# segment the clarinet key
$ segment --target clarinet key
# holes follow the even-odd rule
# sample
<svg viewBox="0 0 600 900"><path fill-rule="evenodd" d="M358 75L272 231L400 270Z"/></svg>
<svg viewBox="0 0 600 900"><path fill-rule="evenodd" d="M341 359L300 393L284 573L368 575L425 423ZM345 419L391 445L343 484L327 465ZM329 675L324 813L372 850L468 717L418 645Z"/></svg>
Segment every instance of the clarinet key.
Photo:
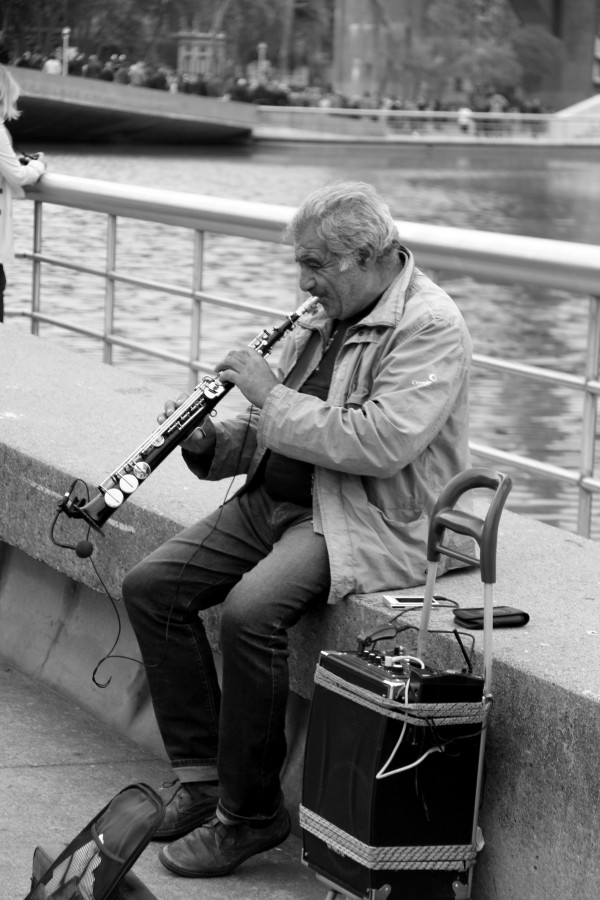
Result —
<svg viewBox="0 0 600 900"><path fill-rule="evenodd" d="M134 492L139 485L139 481L134 475L130 474L126 474L120 478L119 482L119 486L121 490L124 494L130 494Z"/></svg>
<svg viewBox="0 0 600 900"><path fill-rule="evenodd" d="M151 468L149 464L145 462L137 462L133 467L133 474L137 479L138 481L142 481L146 479L151 473Z"/></svg>
<svg viewBox="0 0 600 900"><path fill-rule="evenodd" d="M113 508L118 508L124 501L124 495L120 489L116 488L111 488L105 492L104 497L104 501L108 507Z"/></svg>

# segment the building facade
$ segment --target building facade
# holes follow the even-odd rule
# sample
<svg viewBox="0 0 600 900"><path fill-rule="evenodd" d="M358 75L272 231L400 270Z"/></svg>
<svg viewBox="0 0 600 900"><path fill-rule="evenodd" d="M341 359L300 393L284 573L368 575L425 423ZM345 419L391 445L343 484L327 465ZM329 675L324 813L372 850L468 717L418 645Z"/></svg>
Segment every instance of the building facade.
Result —
<svg viewBox="0 0 600 900"><path fill-rule="evenodd" d="M214 34L191 30L177 32L174 36L177 42L177 71L179 75L204 78L223 77L226 69L226 38L224 34Z"/></svg>

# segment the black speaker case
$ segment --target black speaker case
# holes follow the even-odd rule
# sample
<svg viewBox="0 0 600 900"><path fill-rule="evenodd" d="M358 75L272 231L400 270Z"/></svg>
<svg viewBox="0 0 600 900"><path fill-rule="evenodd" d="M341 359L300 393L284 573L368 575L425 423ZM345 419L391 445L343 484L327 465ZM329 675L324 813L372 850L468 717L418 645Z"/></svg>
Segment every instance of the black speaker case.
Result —
<svg viewBox="0 0 600 900"><path fill-rule="evenodd" d="M403 722L386 714L391 704L389 698L405 694L398 688L401 678L352 654L323 652L318 664L346 682L349 691L337 691L316 683L306 743L302 807L306 815L311 813L370 848L471 845L481 731L481 725L468 724L435 726L409 725L389 769L403 768L416 760L442 740L453 752L432 752L416 767L380 780L375 777L391 754L403 728ZM358 862L340 849L335 840L303 825L303 862L328 881L340 886L349 896L369 900L385 895L402 900L455 900L453 885L459 876L465 879L469 861L450 870L378 868ZM412 692L418 702L429 693L437 703L482 699L482 680L476 677L464 679L459 673L430 673L415 680ZM372 702L365 706L360 699L360 691L372 693ZM352 697L354 686L358 686L357 697Z"/></svg>

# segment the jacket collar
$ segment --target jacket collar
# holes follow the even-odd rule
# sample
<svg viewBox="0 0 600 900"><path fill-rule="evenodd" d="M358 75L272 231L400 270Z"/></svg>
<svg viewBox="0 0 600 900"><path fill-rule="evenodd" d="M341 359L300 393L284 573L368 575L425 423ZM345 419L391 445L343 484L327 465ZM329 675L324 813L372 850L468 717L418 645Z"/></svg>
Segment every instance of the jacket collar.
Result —
<svg viewBox="0 0 600 900"><path fill-rule="evenodd" d="M359 322L361 326L378 326L395 327L403 315L406 294L413 276L415 268L413 254L406 247L399 247L399 254L403 259L404 264L401 271L384 292L379 302L364 319Z"/></svg>

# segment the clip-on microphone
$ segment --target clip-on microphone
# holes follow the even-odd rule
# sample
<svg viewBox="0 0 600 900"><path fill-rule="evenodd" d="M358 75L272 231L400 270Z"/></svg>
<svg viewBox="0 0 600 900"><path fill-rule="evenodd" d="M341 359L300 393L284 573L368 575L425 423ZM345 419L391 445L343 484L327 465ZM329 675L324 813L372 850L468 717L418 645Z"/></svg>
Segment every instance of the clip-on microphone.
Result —
<svg viewBox="0 0 600 900"><path fill-rule="evenodd" d="M63 511L59 504L59 508L53 520L50 530L50 538L55 545L66 549L74 550L76 554L79 558L88 558L94 553L94 545L88 540L82 540L74 545L63 543L55 538L54 531L57 521L62 511Z"/></svg>
<svg viewBox="0 0 600 900"><path fill-rule="evenodd" d="M55 545L67 549L74 550L77 556L82 559L89 558L94 552L94 545L88 540L82 540L74 545L64 543L56 539L54 532L57 521L61 513L73 516L73 506L75 505L72 497L75 486L79 479L76 479L72 484L69 490L58 503L57 512L53 520L50 530L50 538ZM74 516L84 518L87 522L87 517L80 514ZM95 524L89 522L87 524Z"/></svg>

